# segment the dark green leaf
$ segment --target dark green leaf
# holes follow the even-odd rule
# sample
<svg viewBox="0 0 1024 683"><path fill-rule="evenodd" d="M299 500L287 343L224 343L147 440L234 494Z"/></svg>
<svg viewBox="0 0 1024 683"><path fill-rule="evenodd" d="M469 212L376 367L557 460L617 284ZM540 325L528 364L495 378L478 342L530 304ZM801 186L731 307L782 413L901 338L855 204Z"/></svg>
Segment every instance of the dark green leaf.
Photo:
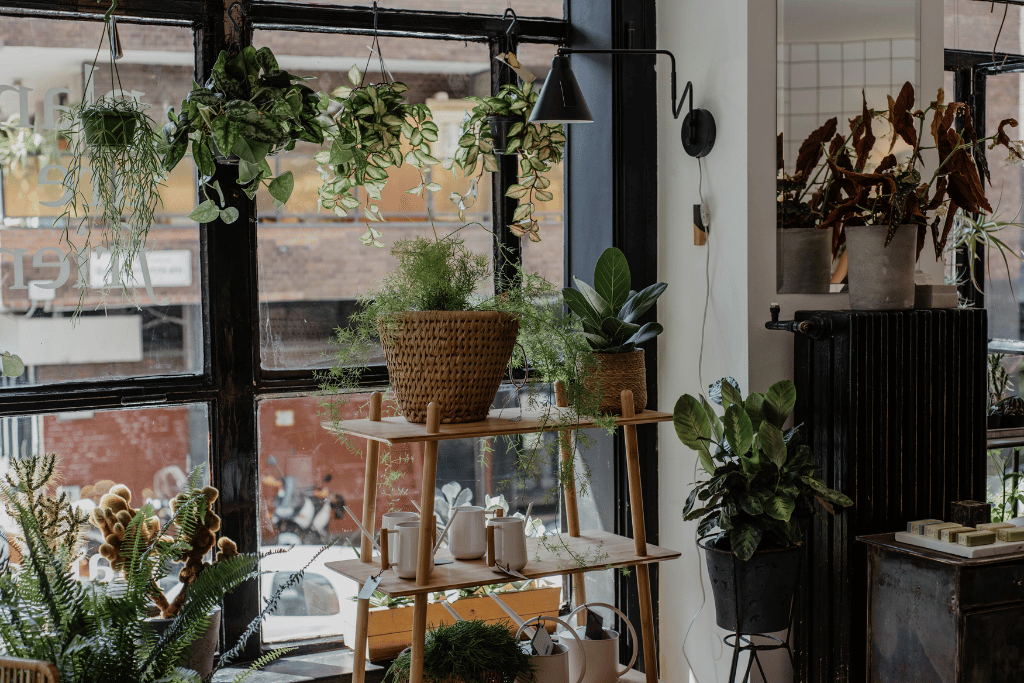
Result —
<svg viewBox="0 0 1024 683"><path fill-rule="evenodd" d="M601 330L608 338L611 344L616 345L625 344L634 335L639 332L640 326L625 322L613 317L603 319L601 326Z"/></svg>
<svg viewBox="0 0 1024 683"><path fill-rule="evenodd" d="M667 284L659 282L649 286L641 291L631 294L623 306L619 313L620 317L628 322L633 322L644 314L656 301L667 288Z"/></svg>
<svg viewBox="0 0 1024 683"><path fill-rule="evenodd" d="M734 404L741 406L743 405L743 400L739 390L726 382L721 385L721 391L722 407L727 408Z"/></svg>
<svg viewBox="0 0 1024 683"><path fill-rule="evenodd" d="M195 208L189 215L190 219L199 223L210 223L216 220L220 214L219 208L213 200L208 199Z"/></svg>
<svg viewBox="0 0 1024 683"><path fill-rule="evenodd" d="M781 469L785 464L787 457L787 446L784 440L783 433L779 428L767 421L762 421L758 430L759 444L760 448L769 458L775 465Z"/></svg>
<svg viewBox="0 0 1024 683"><path fill-rule="evenodd" d="M216 170L213 155L206 138L201 138L193 142L193 155L200 176L202 181L212 178Z"/></svg>
<svg viewBox="0 0 1024 683"><path fill-rule="evenodd" d="M700 402L710 422L716 441L721 441L723 437L723 427L720 419L705 398L701 394L700 398Z"/></svg>
<svg viewBox="0 0 1024 683"><path fill-rule="evenodd" d="M220 220L226 224L232 224L238 219L239 215L238 209L232 206L222 210L219 213Z"/></svg>
<svg viewBox="0 0 1024 683"><path fill-rule="evenodd" d="M578 278L573 278L580 293L584 296L598 316L601 321L615 314L607 300L603 298L600 294L589 285Z"/></svg>
<svg viewBox="0 0 1024 683"><path fill-rule="evenodd" d="M663 327L660 323L654 322L649 322L640 327L635 334L627 340L626 344L640 345L654 338L663 332Z"/></svg>
<svg viewBox="0 0 1024 683"><path fill-rule="evenodd" d="M708 395L711 401L719 405L723 405L722 392L722 387L723 383L728 384L735 388L738 393L739 391L739 386L737 381L733 378L727 376L710 385Z"/></svg>
<svg viewBox="0 0 1024 683"><path fill-rule="evenodd" d="M753 433L750 418L740 405L732 404L726 410L723 421L725 436L734 454L745 454L750 450L753 442Z"/></svg>
<svg viewBox="0 0 1024 683"><path fill-rule="evenodd" d="M744 561L749 560L757 549L763 535L763 529L749 525L745 525L731 530L729 534L729 538L731 546L733 552L739 560Z"/></svg>
<svg viewBox="0 0 1024 683"><path fill-rule="evenodd" d="M744 408L750 417L753 428L755 432L759 430L760 426L764 419L763 408L764 399L763 395L756 392L751 392L743 402Z"/></svg>
<svg viewBox="0 0 1024 683"><path fill-rule="evenodd" d="M294 179L292 171L286 171L270 182L268 186L268 191L273 198L283 204L289 200L294 188Z"/></svg>
<svg viewBox="0 0 1024 683"><path fill-rule="evenodd" d="M775 519L785 522L789 521L796 507L795 502L792 498L784 495L779 495L767 501L764 507L766 514Z"/></svg>
<svg viewBox="0 0 1024 683"><path fill-rule="evenodd" d="M673 413L673 423L678 437L682 443L693 450L697 451L701 459L702 466L709 474L713 474L715 469L710 458L709 447L712 433L711 425L703 408L695 397L688 395L683 395L676 402Z"/></svg>
<svg viewBox="0 0 1024 683"><path fill-rule="evenodd" d="M781 429L792 412L796 402L796 391L795 386L791 380L782 380L772 385L766 394L764 408L765 418Z"/></svg>
<svg viewBox="0 0 1024 683"><path fill-rule="evenodd" d="M210 122L211 135L217 151L221 154L226 156L233 151L239 138L239 130L237 124L226 117L214 117Z"/></svg>
<svg viewBox="0 0 1024 683"><path fill-rule="evenodd" d="M594 280L594 288L611 306L614 312L618 313L626 302L631 289L629 265L623 252L616 248L611 247L604 250L595 267Z"/></svg>

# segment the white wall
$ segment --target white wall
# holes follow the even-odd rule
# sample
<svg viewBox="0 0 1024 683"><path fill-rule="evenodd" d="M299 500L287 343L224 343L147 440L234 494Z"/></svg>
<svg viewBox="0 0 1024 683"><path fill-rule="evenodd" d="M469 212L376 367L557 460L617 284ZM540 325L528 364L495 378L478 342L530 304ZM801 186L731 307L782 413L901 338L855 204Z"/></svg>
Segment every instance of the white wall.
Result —
<svg viewBox="0 0 1024 683"><path fill-rule="evenodd" d="M737 379L744 391L765 391L773 382L793 375L793 340L790 334L764 330L770 303L779 302L786 320L798 309L846 309L847 295L780 295L775 293L775 146L776 12L773 0L718 0L711 2L659 1L658 6L659 47L673 51L678 59L680 86L692 79L695 90L694 106L709 109L716 118L718 137L713 151L704 159L703 194L712 215L708 247L694 247L691 227L692 205L698 202L699 164L683 152L679 141L680 121L673 120L666 101L659 101L659 204L660 276L670 285L658 308L666 332L659 337L659 406L668 411L682 393L694 393L727 373ZM659 489L660 544L684 552L680 560L660 565L661 680L686 683L687 661L700 683L728 680L731 648L723 647L710 592L701 612L702 593L710 590L702 559L694 545L696 523L682 523L681 511L694 477L695 455L679 443L670 424L661 426ZM931 100L942 78L942 0L924 0L922 10L922 100ZM702 364L698 367L705 294L705 258L709 264L710 290ZM659 61L659 96L666 99L670 91L669 68ZM695 620L683 649L683 637L696 613Z"/></svg>

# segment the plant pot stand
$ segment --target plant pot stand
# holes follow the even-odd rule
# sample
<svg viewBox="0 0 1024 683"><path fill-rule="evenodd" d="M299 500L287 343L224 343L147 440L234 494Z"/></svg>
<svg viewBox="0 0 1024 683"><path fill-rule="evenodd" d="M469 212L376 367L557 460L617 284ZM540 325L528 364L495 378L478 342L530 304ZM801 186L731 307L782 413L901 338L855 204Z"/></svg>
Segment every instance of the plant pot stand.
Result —
<svg viewBox="0 0 1024 683"><path fill-rule="evenodd" d="M401 417L382 418L382 395L378 392L371 395L369 419L341 421L338 431L368 439L363 517L363 524L372 535L374 528L379 444L424 443L417 580L401 580L392 572L384 573L377 590L393 597L414 596L410 683L424 683L423 662L428 612L428 595L434 592L493 584L497 575L485 560L461 561L431 567L431 538L436 480L438 444L440 440L560 431L563 460L572 456L571 430L561 430L550 412L522 410L510 418L495 410L481 422L441 425L437 405L431 402L426 424L413 424ZM539 539L527 539L528 564L520 574L528 578L573 574L576 603L586 602L582 589L582 573L614 567L634 567L640 601L642 644L647 671L641 678L630 675L622 680L658 683L653 610L650 589L649 564L678 558L681 553L646 544L636 425L670 421L673 414L648 410L635 415L631 391L622 392L622 415L617 421L624 431L634 539L601 531L580 532L574 481L565 490L569 536L562 538L574 553L583 553L600 543L605 555L591 564L568 567L560 557L544 548ZM364 535L359 559L327 563L327 567L361 584L380 573L380 559L372 557L372 541ZM352 683L365 683L369 600L358 600ZM555 386L559 405L564 408L564 388ZM575 429L595 427L591 421L581 420L574 424ZM323 427L331 429L331 422L325 422Z"/></svg>

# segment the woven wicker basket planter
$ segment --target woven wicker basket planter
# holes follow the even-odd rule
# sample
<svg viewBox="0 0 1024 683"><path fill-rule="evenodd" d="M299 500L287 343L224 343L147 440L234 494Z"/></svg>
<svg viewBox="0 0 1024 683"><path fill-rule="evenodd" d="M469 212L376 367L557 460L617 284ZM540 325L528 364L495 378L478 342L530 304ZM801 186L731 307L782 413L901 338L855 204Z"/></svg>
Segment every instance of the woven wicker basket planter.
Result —
<svg viewBox="0 0 1024 683"><path fill-rule="evenodd" d="M621 391L628 389L633 392L635 414L645 410L647 402L645 359L644 350L638 349L628 353L594 353L595 364L589 367L584 386L591 392L601 392L598 410L602 413L617 415L621 415Z"/></svg>
<svg viewBox="0 0 1024 683"><path fill-rule="evenodd" d="M447 424L480 421L487 416L513 351L519 327L519 321L510 314L490 311L476 312L423 311L402 313L393 325L378 324L391 383L404 415L409 422L425 424L428 403L436 402L440 410L441 422Z"/></svg>

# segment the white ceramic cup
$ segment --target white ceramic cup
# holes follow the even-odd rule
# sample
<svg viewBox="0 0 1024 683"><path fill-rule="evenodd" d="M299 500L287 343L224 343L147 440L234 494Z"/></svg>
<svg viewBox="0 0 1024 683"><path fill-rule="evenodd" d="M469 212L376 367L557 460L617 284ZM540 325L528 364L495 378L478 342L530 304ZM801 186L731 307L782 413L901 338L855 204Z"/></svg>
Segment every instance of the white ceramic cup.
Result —
<svg viewBox="0 0 1024 683"><path fill-rule="evenodd" d="M483 507L475 506L459 506L451 525L448 538L449 549L453 557L458 560L471 560L480 558L486 553L487 547L485 524L485 511Z"/></svg>
<svg viewBox="0 0 1024 683"><path fill-rule="evenodd" d="M495 527L495 560L501 567L510 569L517 572L521 571L527 564L527 558L525 524L525 518L507 517L489 519L486 525Z"/></svg>
<svg viewBox="0 0 1024 683"><path fill-rule="evenodd" d="M618 632L610 629L603 629L609 638L598 640L584 639L585 625L573 630L579 639L569 639L570 633L560 633L561 642L569 649L569 675L574 679L586 670L581 683L617 683L621 677L632 668L637 656L637 638L634 628L622 612L611 605L603 603L591 603L577 607L564 620L571 622L574 615L584 608L601 607L607 608L619 614L629 631L633 645L631 661L623 668L619 668Z"/></svg>
<svg viewBox="0 0 1024 683"><path fill-rule="evenodd" d="M418 513L410 511L396 511L383 514L381 526L382 530L395 531L397 523L404 522L418 521L419 517ZM398 564L400 555L398 539L397 535L393 534L388 538L389 546L389 561L393 564Z"/></svg>
<svg viewBox="0 0 1024 683"><path fill-rule="evenodd" d="M399 522L396 526L396 531L391 534L392 539L397 535L398 543L394 545L398 550L400 560L393 564L393 568L398 576L403 579L416 579L420 525L420 521L410 521L406 522ZM433 570L433 553L431 548L431 555L428 576Z"/></svg>

